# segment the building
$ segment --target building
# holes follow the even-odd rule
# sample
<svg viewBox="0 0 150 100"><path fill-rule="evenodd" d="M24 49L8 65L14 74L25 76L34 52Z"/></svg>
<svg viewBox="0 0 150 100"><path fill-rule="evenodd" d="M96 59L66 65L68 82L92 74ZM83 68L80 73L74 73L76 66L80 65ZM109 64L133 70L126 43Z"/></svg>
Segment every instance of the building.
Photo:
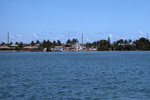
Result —
<svg viewBox="0 0 150 100"><path fill-rule="evenodd" d="M27 50L38 49L38 48L37 44L36 46L26 46L22 48L25 50Z"/></svg>
<svg viewBox="0 0 150 100"><path fill-rule="evenodd" d="M61 46L55 46L54 51L61 52L63 51L63 47Z"/></svg>
<svg viewBox="0 0 150 100"><path fill-rule="evenodd" d="M63 45L64 52L65 51L81 51L83 49L81 45L71 44L67 44Z"/></svg>
<svg viewBox="0 0 150 100"><path fill-rule="evenodd" d="M64 44L62 45L65 52L66 51L70 51L72 47L72 45L70 44Z"/></svg>
<svg viewBox="0 0 150 100"><path fill-rule="evenodd" d="M11 47L5 46L0 46L0 50L9 50L10 48Z"/></svg>
<svg viewBox="0 0 150 100"><path fill-rule="evenodd" d="M15 49L20 45L12 45L14 44L10 45L11 49Z"/></svg>

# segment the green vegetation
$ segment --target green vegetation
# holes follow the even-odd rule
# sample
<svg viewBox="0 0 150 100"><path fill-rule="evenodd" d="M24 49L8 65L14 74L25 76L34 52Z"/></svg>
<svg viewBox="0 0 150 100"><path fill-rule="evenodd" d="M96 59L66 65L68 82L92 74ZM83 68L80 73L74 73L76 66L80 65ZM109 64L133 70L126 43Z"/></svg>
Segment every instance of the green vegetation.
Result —
<svg viewBox="0 0 150 100"><path fill-rule="evenodd" d="M110 42L110 38L108 36L108 40L102 39L104 40L94 41L93 43L89 43L89 42L83 45L88 49L91 48L97 48L98 51L125 51L142 50L150 50L150 41L148 39L144 38L143 37L137 40L133 41L130 39L128 40L124 39L126 40L121 39L113 42L113 43ZM39 47L34 49L43 50L43 48L48 47L62 46L62 44L60 40L55 41L51 42L50 40L43 40L41 43L38 39L37 41L31 41L31 43L29 44L25 44L22 42L18 43L17 41L15 44L16 45L18 46L12 47L10 46L14 44L11 42L9 43L11 44L7 44L3 42L0 45L2 46L7 45L11 47L11 49L20 50L24 48L22 47L29 46L37 46ZM78 40L76 39L71 39L73 40L68 39L66 42L66 44L79 44Z"/></svg>
<svg viewBox="0 0 150 100"><path fill-rule="evenodd" d="M67 44L75 44L79 43L77 39L71 39L73 40L68 39L66 43Z"/></svg>
<svg viewBox="0 0 150 100"><path fill-rule="evenodd" d="M112 44L110 43L110 39L108 36L108 40L105 40L95 41L92 43L86 43L86 47L88 48L95 47L93 48L97 48L98 51L110 51L108 50L117 51L126 51L141 50L150 50L150 41L148 39L144 38L143 37L138 40L136 40L132 42L132 41L131 39L127 40L125 40L121 39L116 41Z"/></svg>

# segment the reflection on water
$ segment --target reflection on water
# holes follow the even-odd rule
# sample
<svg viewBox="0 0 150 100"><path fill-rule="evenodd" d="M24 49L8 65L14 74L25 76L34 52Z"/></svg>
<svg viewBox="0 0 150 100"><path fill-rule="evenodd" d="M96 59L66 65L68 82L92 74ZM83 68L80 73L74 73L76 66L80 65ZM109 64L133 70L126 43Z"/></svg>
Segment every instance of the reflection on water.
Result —
<svg viewBox="0 0 150 100"><path fill-rule="evenodd" d="M122 51L124 52L37 52L19 53L21 52L11 53L0 53L0 99L13 99L17 100L24 99L45 99L58 100L62 99L67 100L65 99L78 100L83 99L88 100L95 99L93 100L106 99L133 99L131 100L137 99L141 100L142 99L149 99L150 97L150 52L145 52L137 51L129 52Z"/></svg>

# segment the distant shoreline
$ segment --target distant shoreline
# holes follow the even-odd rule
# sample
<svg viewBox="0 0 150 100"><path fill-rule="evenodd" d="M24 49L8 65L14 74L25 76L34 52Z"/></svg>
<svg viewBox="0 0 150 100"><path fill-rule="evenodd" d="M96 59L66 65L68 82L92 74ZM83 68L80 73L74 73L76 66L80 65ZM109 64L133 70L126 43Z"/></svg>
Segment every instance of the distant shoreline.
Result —
<svg viewBox="0 0 150 100"><path fill-rule="evenodd" d="M43 52L43 50L0 50L0 53L5 52ZM130 50L133 51L150 51L150 50ZM81 52L79 51L61 51L64 52ZM57 51L53 51L51 52L55 52ZM115 50L118 51L120 50ZM126 50L121 50L124 51ZM87 52L88 52L88 51L87 50Z"/></svg>
<svg viewBox="0 0 150 100"><path fill-rule="evenodd" d="M0 52L43 52L43 50L0 50Z"/></svg>

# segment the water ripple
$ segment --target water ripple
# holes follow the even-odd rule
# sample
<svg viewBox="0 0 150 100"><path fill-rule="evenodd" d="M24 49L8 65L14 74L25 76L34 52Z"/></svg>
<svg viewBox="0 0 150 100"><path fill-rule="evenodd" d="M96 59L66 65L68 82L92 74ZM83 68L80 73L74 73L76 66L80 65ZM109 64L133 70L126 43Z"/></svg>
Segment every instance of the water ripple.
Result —
<svg viewBox="0 0 150 100"><path fill-rule="evenodd" d="M41 52L35 53L0 53L0 100L23 100L21 99L29 100L43 100L47 99L54 100L105 100L111 99L118 100L122 99L128 100L128 99L132 100L136 99L142 100L140 99L146 100L150 99L150 61L149 63L150 56L150 52L133 52L66 52L52 52L39 53Z"/></svg>

